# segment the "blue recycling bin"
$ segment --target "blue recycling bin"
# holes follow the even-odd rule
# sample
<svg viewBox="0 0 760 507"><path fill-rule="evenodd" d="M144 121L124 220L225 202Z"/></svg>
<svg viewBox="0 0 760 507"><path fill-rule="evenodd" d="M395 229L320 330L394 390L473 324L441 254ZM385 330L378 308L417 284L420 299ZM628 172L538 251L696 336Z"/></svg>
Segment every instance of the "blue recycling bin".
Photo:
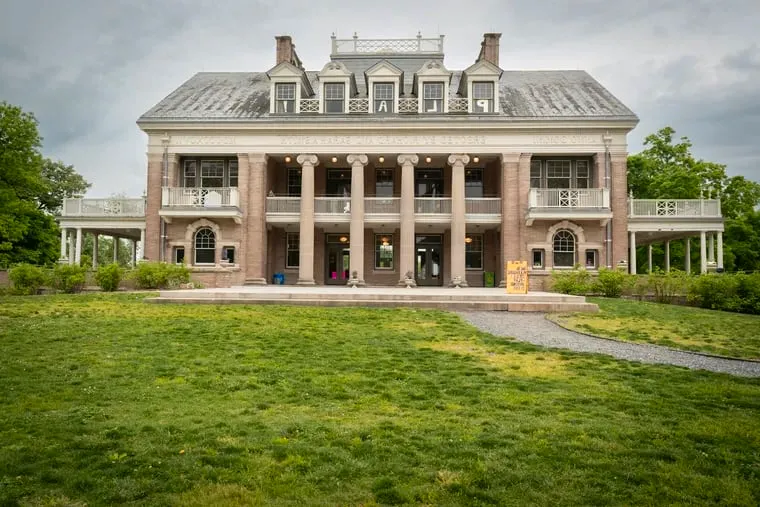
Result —
<svg viewBox="0 0 760 507"><path fill-rule="evenodd" d="M276 285L283 285L285 281L285 277L284 273L280 272L278 272L273 275L273 278L272 283Z"/></svg>

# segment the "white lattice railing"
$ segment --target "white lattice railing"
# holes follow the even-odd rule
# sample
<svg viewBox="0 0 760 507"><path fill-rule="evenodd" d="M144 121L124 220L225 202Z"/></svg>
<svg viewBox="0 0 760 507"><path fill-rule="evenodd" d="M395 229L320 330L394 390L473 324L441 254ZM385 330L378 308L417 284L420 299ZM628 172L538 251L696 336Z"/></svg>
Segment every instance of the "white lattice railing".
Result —
<svg viewBox="0 0 760 507"><path fill-rule="evenodd" d="M465 214L501 214L501 198L465 198Z"/></svg>
<svg viewBox="0 0 760 507"><path fill-rule="evenodd" d="M351 209L350 204L350 197L316 197L314 209L315 213L320 214L350 214Z"/></svg>
<svg viewBox="0 0 760 507"><path fill-rule="evenodd" d="M419 34L416 38L410 39L360 39L356 35L351 39L338 39L333 36L332 43L332 54L361 53L443 53L443 45L444 37L432 38L422 38Z"/></svg>
<svg viewBox="0 0 760 507"><path fill-rule="evenodd" d="M207 188L185 187L162 187L162 207L239 207L239 193L237 187L221 187Z"/></svg>
<svg viewBox="0 0 760 507"><path fill-rule="evenodd" d="M145 217L145 199L141 198L119 198L95 199L73 198L66 198L63 203L62 216L66 217L87 216L93 217L97 216L116 217Z"/></svg>
<svg viewBox="0 0 760 507"><path fill-rule="evenodd" d="M629 202L629 216L634 217L721 217L720 203L720 199L631 199Z"/></svg>
<svg viewBox="0 0 760 507"><path fill-rule="evenodd" d="M350 98L349 101L349 113L369 113L369 98Z"/></svg>
<svg viewBox="0 0 760 507"><path fill-rule="evenodd" d="M468 113L468 98L450 98L448 104L448 113Z"/></svg>
<svg viewBox="0 0 760 507"><path fill-rule="evenodd" d="M400 98L398 102L398 113L418 113L418 98Z"/></svg>
<svg viewBox="0 0 760 507"><path fill-rule="evenodd" d="M582 208L609 208L609 189L540 189L534 188L530 190L529 201L530 209L541 208L575 209Z"/></svg>
<svg viewBox="0 0 760 507"><path fill-rule="evenodd" d="M296 214L300 213L300 197L267 197L266 208L266 213L285 214Z"/></svg>
<svg viewBox="0 0 760 507"><path fill-rule="evenodd" d="M319 113L319 99L305 99L300 99L300 113Z"/></svg>
<svg viewBox="0 0 760 507"><path fill-rule="evenodd" d="M368 197L364 199L365 210L365 214L396 214L400 213L400 198L378 197Z"/></svg>
<svg viewBox="0 0 760 507"><path fill-rule="evenodd" d="M415 198L415 212L419 214L451 214L451 198Z"/></svg>

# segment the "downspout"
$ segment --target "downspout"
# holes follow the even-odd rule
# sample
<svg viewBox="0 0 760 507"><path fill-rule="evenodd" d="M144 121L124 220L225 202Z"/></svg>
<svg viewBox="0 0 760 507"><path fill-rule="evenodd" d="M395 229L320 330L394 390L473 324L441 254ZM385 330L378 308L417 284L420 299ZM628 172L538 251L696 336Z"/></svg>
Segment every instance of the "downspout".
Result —
<svg viewBox="0 0 760 507"><path fill-rule="evenodd" d="M612 200L611 191L611 165L610 150L609 150L612 139L608 131L603 138L605 149L605 170L604 185L610 194L610 201ZM605 240L606 246L605 250L606 254L606 264L608 269L612 268L612 222L611 220L606 223L606 238Z"/></svg>
<svg viewBox="0 0 760 507"><path fill-rule="evenodd" d="M161 195L163 199L163 189L168 187L169 180L168 176L169 156L168 150L169 146L170 138L166 132L162 138L163 151L162 170L162 182ZM165 262L165 253L167 237L166 230L166 222L162 216L160 219L160 241L159 262Z"/></svg>

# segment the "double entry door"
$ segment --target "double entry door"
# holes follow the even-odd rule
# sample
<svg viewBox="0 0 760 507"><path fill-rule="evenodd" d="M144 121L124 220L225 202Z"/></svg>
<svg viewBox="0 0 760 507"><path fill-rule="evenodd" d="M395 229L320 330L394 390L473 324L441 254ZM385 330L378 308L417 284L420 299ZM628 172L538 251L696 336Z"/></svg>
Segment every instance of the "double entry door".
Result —
<svg viewBox="0 0 760 507"><path fill-rule="evenodd" d="M346 285L350 277L350 242L348 234L326 234L326 253L325 258L326 262L325 271L325 284L332 285Z"/></svg>
<svg viewBox="0 0 760 507"><path fill-rule="evenodd" d="M417 235L415 238L415 277L417 285L422 286L443 286L443 237L440 235Z"/></svg>

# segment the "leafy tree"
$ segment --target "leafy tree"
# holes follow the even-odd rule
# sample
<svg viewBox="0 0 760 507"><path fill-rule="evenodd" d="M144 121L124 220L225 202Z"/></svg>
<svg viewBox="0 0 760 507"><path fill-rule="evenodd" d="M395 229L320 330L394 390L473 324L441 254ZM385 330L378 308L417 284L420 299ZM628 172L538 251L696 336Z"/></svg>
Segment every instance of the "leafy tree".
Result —
<svg viewBox="0 0 760 507"><path fill-rule="evenodd" d="M42 163L42 177L45 188L41 193L39 197L39 204L40 208L52 214L59 215L62 208L64 198L77 197L81 197L91 185L81 175L77 173L72 165L67 165L60 161L55 161L48 159L44 159Z"/></svg>

